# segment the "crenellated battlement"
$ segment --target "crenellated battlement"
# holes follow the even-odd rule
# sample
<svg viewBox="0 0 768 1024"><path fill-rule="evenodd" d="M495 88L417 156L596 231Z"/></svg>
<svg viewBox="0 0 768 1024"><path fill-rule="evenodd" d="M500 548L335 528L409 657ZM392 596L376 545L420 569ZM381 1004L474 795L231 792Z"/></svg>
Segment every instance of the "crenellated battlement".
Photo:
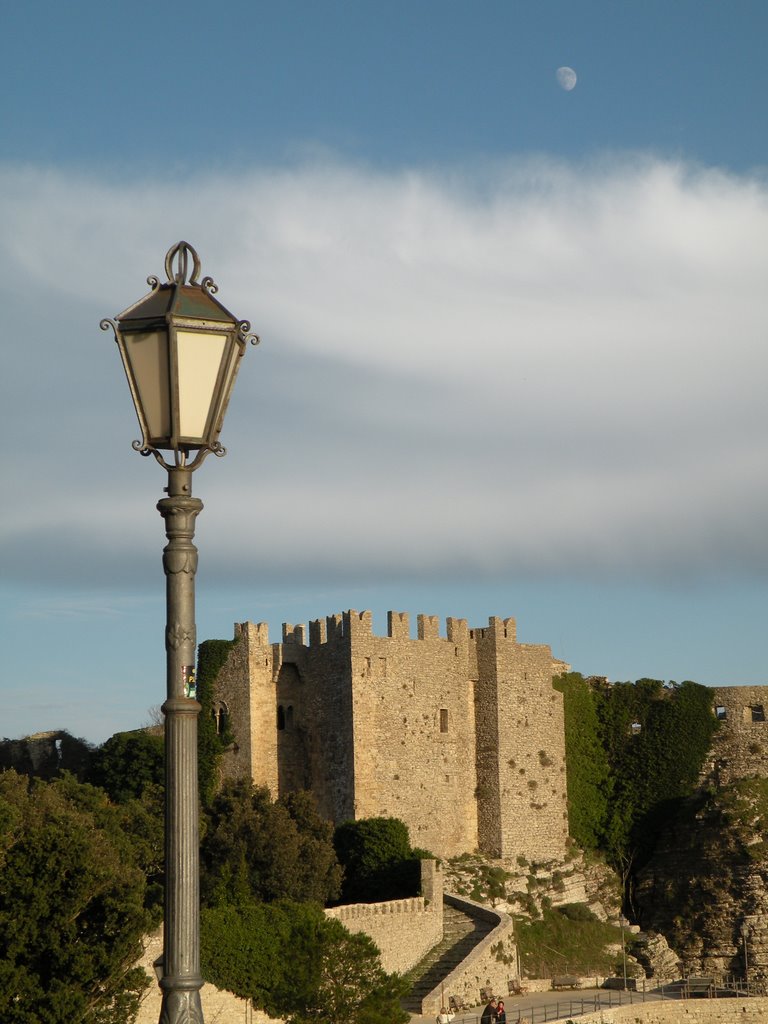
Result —
<svg viewBox="0 0 768 1024"><path fill-rule="evenodd" d="M306 626L303 624L296 625L284 623L282 627L282 631L283 643L289 643L299 645L306 646Z"/></svg>
<svg viewBox="0 0 768 1024"><path fill-rule="evenodd" d="M410 631L409 616L407 612L399 612L389 611L387 616L388 626L388 638L404 640L410 639Z"/></svg>
<svg viewBox="0 0 768 1024"><path fill-rule="evenodd" d="M269 632L267 623L261 622L255 624L249 621L234 624L234 639L236 640L243 636L247 638L249 645L257 647L265 647L269 646Z"/></svg>
<svg viewBox="0 0 768 1024"><path fill-rule="evenodd" d="M373 638L381 640L389 639L397 641L411 640L409 612L387 612L387 636L376 636L373 632L373 617L370 609L361 612L352 609L320 619L310 621L309 625L282 623L282 643L313 647L343 639ZM465 644L470 640L491 640L516 642L516 620L511 618L490 617L488 626L469 630L466 619L447 617L445 621L445 637L440 635L440 620L438 616L419 613L417 617L417 640L431 641L443 639L455 645ZM246 622L234 624L234 638L246 635L255 646L269 646L268 624ZM521 648L535 650L543 645L521 644Z"/></svg>
<svg viewBox="0 0 768 1024"><path fill-rule="evenodd" d="M373 636L372 611L357 612L356 610L349 610L343 614L344 635L352 640L359 638L366 638Z"/></svg>
<svg viewBox="0 0 768 1024"><path fill-rule="evenodd" d="M419 640L432 639L439 639L439 618L435 616L420 614L417 617L417 635Z"/></svg>

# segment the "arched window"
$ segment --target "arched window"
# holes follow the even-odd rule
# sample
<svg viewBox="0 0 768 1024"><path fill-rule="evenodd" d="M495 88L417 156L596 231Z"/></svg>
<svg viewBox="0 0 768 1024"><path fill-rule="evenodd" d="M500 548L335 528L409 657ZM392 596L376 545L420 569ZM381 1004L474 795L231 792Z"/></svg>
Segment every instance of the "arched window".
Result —
<svg viewBox="0 0 768 1024"><path fill-rule="evenodd" d="M227 731L229 726L229 710L226 703L221 701L213 704L211 711L215 724L216 733L220 736L224 735Z"/></svg>
<svg viewBox="0 0 768 1024"><path fill-rule="evenodd" d="M277 728L279 732L285 729L285 713L283 705L278 705L277 710Z"/></svg>

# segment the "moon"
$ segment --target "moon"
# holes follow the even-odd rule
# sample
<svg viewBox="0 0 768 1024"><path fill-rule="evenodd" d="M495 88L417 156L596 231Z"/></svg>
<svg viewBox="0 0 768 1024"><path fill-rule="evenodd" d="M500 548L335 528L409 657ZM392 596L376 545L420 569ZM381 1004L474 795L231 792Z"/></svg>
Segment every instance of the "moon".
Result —
<svg viewBox="0 0 768 1024"><path fill-rule="evenodd" d="M576 72L570 67L565 66L557 68L556 75L558 83L564 91L572 91L575 87L577 83L577 77Z"/></svg>

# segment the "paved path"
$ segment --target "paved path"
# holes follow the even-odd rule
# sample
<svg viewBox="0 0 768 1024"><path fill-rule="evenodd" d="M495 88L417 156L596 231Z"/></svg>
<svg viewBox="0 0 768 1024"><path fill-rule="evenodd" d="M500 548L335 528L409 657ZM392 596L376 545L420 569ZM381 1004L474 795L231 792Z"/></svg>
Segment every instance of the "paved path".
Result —
<svg viewBox="0 0 768 1024"><path fill-rule="evenodd" d="M548 1010L545 1018L550 1021L566 1019L572 1015L581 1014L583 1001L585 1013L601 1008L641 1002L644 994L592 988L575 990L571 992L555 991L538 992L504 998L508 1024L516 1024L520 1016L531 1023L545 1020L544 1007ZM478 1024L483 1008L483 1004L457 1013L452 1024ZM415 1016L411 1017L411 1024L433 1024L434 1015ZM650 991L645 993L645 1001L660 999L662 994Z"/></svg>

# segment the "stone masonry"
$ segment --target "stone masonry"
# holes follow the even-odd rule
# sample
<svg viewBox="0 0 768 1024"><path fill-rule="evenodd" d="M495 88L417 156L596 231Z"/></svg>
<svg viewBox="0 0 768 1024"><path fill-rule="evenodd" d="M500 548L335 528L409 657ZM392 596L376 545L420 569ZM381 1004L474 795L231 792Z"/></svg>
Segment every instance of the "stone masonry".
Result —
<svg viewBox="0 0 768 1024"><path fill-rule="evenodd" d="M515 620L492 617L484 629L469 629L465 620L449 618L442 638L437 617L418 615L416 639L411 637L408 614L389 612L387 637L373 636L371 612L350 611L311 622L308 627L285 624L281 643L270 643L266 624L235 624L235 644L217 679L215 713L221 728L227 724L235 742L225 756L224 771L229 776L249 775L257 785L266 785L274 796L304 788L314 792L321 813L335 822L378 816L400 817L409 827L412 843L445 858L478 849L495 858L543 861L563 858L567 837L563 696L552 688L552 676L569 668L554 659L548 646L517 643Z"/></svg>
<svg viewBox="0 0 768 1024"><path fill-rule="evenodd" d="M720 728L714 735L709 757L704 769L705 779L719 787L749 776L768 777L768 686L734 686L713 688L713 703L716 716L720 722Z"/></svg>

